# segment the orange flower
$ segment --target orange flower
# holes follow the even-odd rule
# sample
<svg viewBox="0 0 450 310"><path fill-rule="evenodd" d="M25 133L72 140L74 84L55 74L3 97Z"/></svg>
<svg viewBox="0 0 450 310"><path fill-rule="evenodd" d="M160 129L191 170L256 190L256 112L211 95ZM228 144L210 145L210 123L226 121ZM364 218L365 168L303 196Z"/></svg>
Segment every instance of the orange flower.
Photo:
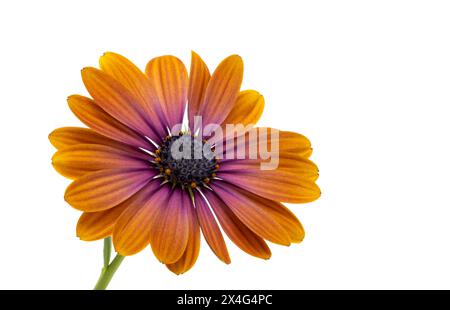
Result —
<svg viewBox="0 0 450 310"><path fill-rule="evenodd" d="M112 237L115 249L120 256L134 255L150 244L156 257L172 271L178 274L186 272L194 265L199 252L201 231L210 247L220 260L228 264L230 259L220 227L231 240L244 251L259 258L267 259L272 255L266 241L284 245L301 242L304 237L304 231L299 221L281 202L302 203L313 201L321 195L315 182L318 176L317 166L307 158L311 155L310 141L300 134L267 128L247 127L245 131L228 133L222 137L210 135L206 127L196 123L198 115L202 117L202 124L217 124L224 129L226 124L255 124L261 116L264 105L264 98L254 90L240 91L243 73L243 63L239 56L233 55L222 61L212 75L200 57L193 52L189 77L186 68L180 60L172 56L157 57L149 62L144 73L124 57L113 53L106 53L100 59L100 69L86 68L82 70L82 79L92 99L77 95L68 97L69 106L75 115L90 128L66 127L57 129L50 134L50 141L58 150L52 158L54 168L64 176L74 180L66 190L65 199L71 206L83 212L76 228L80 239L89 241ZM260 146L262 139L252 140L250 136L263 132L277 133L276 138L268 141L271 146L279 145L279 160L277 169L261 170L261 164L267 161L258 154L255 158L247 154L239 159L218 156L216 147L220 144L225 145L225 152L231 143L246 150ZM171 152L178 143L207 151L198 158L188 159L175 157ZM188 127L179 127L180 135L168 131L182 122L187 108ZM197 139L197 130L204 130L201 139Z"/></svg>

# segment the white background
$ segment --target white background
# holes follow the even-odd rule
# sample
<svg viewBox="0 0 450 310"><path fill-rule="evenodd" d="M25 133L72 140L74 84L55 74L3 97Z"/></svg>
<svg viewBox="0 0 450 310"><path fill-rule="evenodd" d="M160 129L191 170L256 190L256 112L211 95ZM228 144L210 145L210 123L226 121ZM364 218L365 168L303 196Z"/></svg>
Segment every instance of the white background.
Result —
<svg viewBox="0 0 450 310"><path fill-rule="evenodd" d="M102 262L102 242L83 243L75 237L75 224L80 213L64 203L63 192L69 182L52 170L50 159L54 150L46 137L56 127L80 125L67 106L65 97L75 93L86 94L79 72L85 66L97 66L98 57L107 50L121 53L143 68L151 57L167 54L177 55L189 66L191 48L200 54L212 69L227 55L237 53L243 57L245 65L244 88L258 89L266 98L266 108L260 124L303 133L311 139L314 149L313 160L318 163L321 173L319 180L323 195L318 201L305 205L288 205L304 224L307 234L304 243L287 248L272 245L273 257L267 262L248 256L228 242L232 264L227 266L216 259L204 241L196 266L185 275L175 276L156 260L149 249L126 259L110 285L111 289L387 289L450 288L450 205L449 190L450 156L449 138L450 70L450 6L448 1L111 1L2 1L0 5L0 103L1 107L0 198L0 289L90 289L98 277Z"/></svg>

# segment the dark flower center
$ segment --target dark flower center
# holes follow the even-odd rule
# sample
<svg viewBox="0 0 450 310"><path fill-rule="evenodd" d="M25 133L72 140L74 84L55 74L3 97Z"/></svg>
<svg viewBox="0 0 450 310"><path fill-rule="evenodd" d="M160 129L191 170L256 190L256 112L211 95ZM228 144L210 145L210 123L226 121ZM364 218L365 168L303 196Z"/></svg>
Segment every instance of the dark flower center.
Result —
<svg viewBox="0 0 450 310"><path fill-rule="evenodd" d="M163 143L156 152L156 156L155 162L157 167L166 180L174 185L179 185L183 187L189 187L194 188L198 186L207 184L216 176L215 173L219 166L216 158L211 146L208 142L192 136L191 134L185 133L178 136L170 136L166 137Z"/></svg>

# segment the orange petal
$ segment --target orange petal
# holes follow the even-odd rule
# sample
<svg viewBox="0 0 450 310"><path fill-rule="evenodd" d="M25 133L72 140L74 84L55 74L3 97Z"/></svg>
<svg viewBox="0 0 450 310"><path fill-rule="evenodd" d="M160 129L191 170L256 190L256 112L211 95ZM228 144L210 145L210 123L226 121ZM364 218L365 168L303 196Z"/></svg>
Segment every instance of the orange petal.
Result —
<svg viewBox="0 0 450 310"><path fill-rule="evenodd" d="M126 205L126 209L121 215L114 226L113 235L113 242L116 252L124 256L132 255L138 253L148 245L150 240L151 225L156 213L162 208L164 208L169 194L168 186L161 187L158 182L151 182L144 188L120 205Z"/></svg>
<svg viewBox="0 0 450 310"><path fill-rule="evenodd" d="M211 144L215 144L221 146L221 157L226 158L226 155L235 155L239 149L244 150L245 158L251 158L250 154L256 152L256 157L261 158L262 152L274 150L278 147L279 154L284 156L290 154L300 157L308 158L311 154L311 143L306 137L300 134L292 132L278 130L278 129L262 127L255 127L246 132L244 137L242 137L242 132L227 134L225 138L219 141L218 136L208 140ZM235 159L236 157L231 158Z"/></svg>
<svg viewBox="0 0 450 310"><path fill-rule="evenodd" d="M189 123L194 133L197 126L194 125L194 116L198 116L203 98L209 81L211 77L209 70L207 66L204 62L199 55L192 51L191 56L191 63L189 79L188 102Z"/></svg>
<svg viewBox="0 0 450 310"><path fill-rule="evenodd" d="M268 164L270 160L253 159L233 160L226 160L221 162L219 173L239 173L253 175L266 179L270 178L269 182L280 182L302 186L303 181L315 181L318 176L318 168L311 160L289 153L281 153L279 158L273 162L273 169L262 169L266 167L262 164Z"/></svg>
<svg viewBox="0 0 450 310"><path fill-rule="evenodd" d="M210 208L204 198L200 195L196 193L195 198L196 210L201 229L206 241L212 250L219 259L227 264L231 263L228 251L223 237L219 227Z"/></svg>
<svg viewBox="0 0 450 310"><path fill-rule="evenodd" d="M133 94L136 100L136 104L140 105L141 109L145 111L151 121L150 125L159 136L149 137L155 141L168 134L160 120L163 115L159 104L153 94L150 83L145 74L128 59L118 54L110 52L106 52L100 59L100 66L101 70L112 76L115 79L132 94Z"/></svg>
<svg viewBox="0 0 450 310"><path fill-rule="evenodd" d="M215 70L208 84L199 113L202 117L203 126L210 124L216 124L220 126L233 107L239 92L243 76L243 63L241 57L237 55L232 55L223 60ZM204 132L205 136L209 134L208 132Z"/></svg>
<svg viewBox="0 0 450 310"><path fill-rule="evenodd" d="M100 170L119 168L150 168L149 163L149 156L135 150L124 151L113 147L97 144L79 144L70 146L56 152L52 158L53 167L64 176L70 178L77 178L87 173Z"/></svg>
<svg viewBox="0 0 450 310"><path fill-rule="evenodd" d="M273 219L279 223L288 234L291 242L297 243L301 242L304 238L305 233L303 228L300 222L294 214L287 208L282 204L278 202L266 199L256 195L249 192L245 192L244 195L251 199L254 203L259 205L260 208L270 215Z"/></svg>
<svg viewBox="0 0 450 310"><path fill-rule="evenodd" d="M279 224L283 226L283 227L288 233L291 239L291 242L295 243L299 243L303 240L305 236L305 232L303 226L294 214L282 204L277 204L280 206L276 207L272 204L268 205L273 209L272 217L276 219Z"/></svg>
<svg viewBox="0 0 450 310"><path fill-rule="evenodd" d="M77 95L73 95L68 98L69 106L73 113L85 124L97 132L112 139L134 146L147 148L152 147L150 143L140 135L128 127L124 125L108 114L93 101L91 99Z"/></svg>
<svg viewBox="0 0 450 310"><path fill-rule="evenodd" d="M304 203L313 201L320 197L321 192L315 181L316 177L312 173L306 172L302 172L296 173L292 171L288 171L281 169L275 170L265 170L222 172L217 175L228 182L268 199L277 201L293 203Z"/></svg>
<svg viewBox="0 0 450 310"><path fill-rule="evenodd" d="M279 153L290 153L301 156L307 158L311 155L312 151L311 146L309 139L302 135L298 133L286 131L281 131L276 129L270 128L259 128L259 132L266 129L267 135L262 135L266 138L261 137L258 143L267 143L268 149L272 149L272 143L278 143ZM271 132L275 130L278 131L278 138L275 138L272 142Z"/></svg>
<svg viewBox="0 0 450 310"><path fill-rule="evenodd" d="M63 127L55 130L49 135L49 139L52 144L55 148L60 149L70 146L81 144L96 144L105 145L121 149L125 149L129 150L130 146L108 138L104 136L99 134L92 130L87 128L75 127Z"/></svg>
<svg viewBox="0 0 450 310"><path fill-rule="evenodd" d="M166 124L171 130L174 125L181 124L187 103L188 78L187 71L183 63L177 58L173 56L162 56L153 59L147 64L146 73L154 90L156 99L162 106L166 116Z"/></svg>
<svg viewBox="0 0 450 310"><path fill-rule="evenodd" d="M77 224L76 232L78 237L82 240L87 241L92 241L96 240L103 239L111 235L113 230L114 225L121 214L126 209L127 205L121 204L117 206L107 210L95 212L85 212L81 215Z"/></svg>
<svg viewBox="0 0 450 310"><path fill-rule="evenodd" d="M166 264L176 263L183 255L187 246L189 237L190 213L189 208L191 208L188 195L187 193L177 188L175 188L171 193L166 205L162 208L154 220L150 237L150 242L153 252L160 262Z"/></svg>
<svg viewBox="0 0 450 310"><path fill-rule="evenodd" d="M98 171L87 174L76 180L71 183L66 190L65 195L65 200L73 207L82 211L91 212L105 210L113 207L117 205L130 197L145 185L151 178L155 176L156 172L149 169L142 170L122 169L111 169Z"/></svg>
<svg viewBox="0 0 450 310"><path fill-rule="evenodd" d="M204 193L219 221L222 228L229 238L241 249L251 255L259 258L268 259L272 256L269 248L264 240L253 232L237 218L225 203L212 192L206 190Z"/></svg>
<svg viewBox="0 0 450 310"><path fill-rule="evenodd" d="M245 192L230 184L227 184L223 182L216 182L211 186L221 199L245 225L258 235L263 238L272 242L283 245L290 245L290 239L288 234L278 222L266 211L261 206L261 205Z"/></svg>
<svg viewBox="0 0 450 310"><path fill-rule="evenodd" d="M227 124L241 124L245 126L257 123L262 114L264 107L264 97L256 91L252 90L248 90L240 92L232 109L226 118L223 122L223 127Z"/></svg>
<svg viewBox="0 0 450 310"><path fill-rule="evenodd" d="M82 71L82 78L87 90L98 105L109 114L122 123L135 130L141 134L150 137L154 137L156 134L150 126L151 121L143 108L138 102L139 102L134 95L112 77L104 72L94 68L84 68Z"/></svg>
<svg viewBox="0 0 450 310"><path fill-rule="evenodd" d="M189 235L187 245L184 253L179 260L174 263L166 265L168 269L178 275L186 272L193 267L198 257L200 248L200 229L195 212L193 205L192 207L188 208L189 216Z"/></svg>
<svg viewBox="0 0 450 310"><path fill-rule="evenodd" d="M118 54L110 52L107 52L100 58L99 62L101 70L107 73L115 79L131 93L135 95L138 100L139 104L142 104L142 108L146 109L150 107L148 101L151 94L151 87L149 82L144 73L138 68L128 59Z"/></svg>

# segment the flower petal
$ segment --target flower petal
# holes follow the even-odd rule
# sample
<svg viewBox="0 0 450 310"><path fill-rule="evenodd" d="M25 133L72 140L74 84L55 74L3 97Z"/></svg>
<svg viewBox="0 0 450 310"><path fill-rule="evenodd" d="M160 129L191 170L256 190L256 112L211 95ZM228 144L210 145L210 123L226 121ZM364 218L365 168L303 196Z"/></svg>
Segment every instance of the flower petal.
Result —
<svg viewBox="0 0 450 310"><path fill-rule="evenodd" d="M84 123L95 131L109 138L131 145L138 147L151 148L152 146L147 140L133 130L118 121L107 113L92 100L83 96L73 95L68 98L69 106L73 113Z"/></svg>
<svg viewBox="0 0 450 310"><path fill-rule="evenodd" d="M218 66L214 72L209 82L198 114L203 117L202 121L204 126L211 124L221 125L233 107L239 92L243 76L243 63L241 57L237 55L232 55L223 60ZM206 136L210 134L208 131L203 132Z"/></svg>
<svg viewBox="0 0 450 310"><path fill-rule="evenodd" d="M52 158L52 164L55 169L64 176L73 179L80 177L87 173L100 170L119 168L133 168L150 169L149 161L150 157L147 155L136 150L131 149L127 151L105 145L95 144L79 144L67 147L56 152Z"/></svg>
<svg viewBox="0 0 450 310"><path fill-rule="evenodd" d="M247 126L252 124L256 124L262 114L264 107L264 97L256 91L252 90L248 90L240 92L232 109L223 122L223 125L230 124L241 124Z"/></svg>
<svg viewBox="0 0 450 310"><path fill-rule="evenodd" d="M318 167L309 159L290 153L281 153L278 158L268 159L270 160L254 159L228 160L221 162L219 173L240 173L254 175L266 178L271 178L270 182L283 182L297 185L301 185L304 180L313 181L317 180L318 176ZM270 162L273 166L268 165Z"/></svg>
<svg viewBox="0 0 450 310"><path fill-rule="evenodd" d="M55 148L60 149L70 146L81 144L96 144L105 145L121 149L128 150L132 148L128 145L106 137L88 128L74 127L63 127L55 130L49 135L49 139L52 144Z"/></svg>
<svg viewBox="0 0 450 310"><path fill-rule="evenodd" d="M227 264L231 263L228 251L221 231L211 210L206 201L200 194L196 193L195 198L196 210L201 229L206 241L212 250L219 259Z"/></svg>
<svg viewBox="0 0 450 310"><path fill-rule="evenodd" d="M176 187L170 194L170 198L166 202L164 206L156 216L152 226L152 230L150 236L150 242L153 252L159 261L165 264L169 264L177 262L183 255L187 246L189 237L190 213L189 208L193 208L191 207L187 193Z"/></svg>
<svg viewBox="0 0 450 310"><path fill-rule="evenodd" d="M221 167L217 175L224 180L265 198L277 201L295 203L302 203L312 201L320 197L320 190L315 182L318 176L317 166L309 160L304 158L290 159L292 158L280 158L277 169L270 170L261 170L261 160L238 160L222 162Z"/></svg>
<svg viewBox="0 0 450 310"><path fill-rule="evenodd" d="M115 249L120 255L127 256L138 253L148 245L150 240L151 225L156 213L161 209L165 207L165 203L168 199L169 191L167 186L161 187L158 181L152 181L132 197L121 204L126 206L126 210L121 215L114 226L113 235L113 242Z"/></svg>
<svg viewBox="0 0 450 310"><path fill-rule="evenodd" d="M229 159L234 160L239 151L243 152L243 158L264 158L265 152L274 153L283 154L284 158L288 154L308 158L311 154L311 142L304 136L295 132L282 131L273 128L257 127L244 132L226 133L225 138L217 137L213 137L207 141L212 144L216 144L216 154L225 160Z"/></svg>
<svg viewBox="0 0 450 310"><path fill-rule="evenodd" d="M188 103L189 124L192 132L195 132L195 128L197 127L194 123L194 117L199 115L201 104L208 84L211 77L209 70L207 66L204 62L199 55L192 51L191 56L191 62L189 78Z"/></svg>
<svg viewBox="0 0 450 310"><path fill-rule="evenodd" d="M223 201L215 194L209 191L205 191L204 193L210 204L222 228L229 238L241 249L251 255L259 258L268 259L270 258L271 254L270 250L266 243L263 239L253 232L237 218L237 217Z"/></svg>
<svg viewBox="0 0 450 310"><path fill-rule="evenodd" d="M309 140L303 136L295 133L280 131L270 128L254 128L242 136L233 138L229 137L224 144L216 143L216 153L221 157L226 157L221 160L220 169L217 174L220 178L266 198L277 201L297 203L308 202L315 200L320 196L320 188L314 183L318 177L318 170L316 165L306 158L312 153ZM262 170L262 163L267 169L269 161L273 164L275 169L269 170ZM264 155L269 155L269 159L263 161ZM226 149L222 153L221 148Z"/></svg>
<svg viewBox="0 0 450 310"><path fill-rule="evenodd" d="M174 263L166 265L168 269L178 275L186 272L193 267L198 257L200 249L200 229L196 214L193 205L188 209L189 215L189 235L187 245L184 253L179 260Z"/></svg>
<svg viewBox="0 0 450 310"><path fill-rule="evenodd" d="M82 71L82 78L87 90L98 105L109 114L122 123L135 130L141 134L148 137L155 137L156 134L151 127L151 122L136 97L131 93L111 76L95 68L84 68Z"/></svg>
<svg viewBox="0 0 450 310"><path fill-rule="evenodd" d="M145 74L128 59L118 54L110 52L106 52L100 59L100 68L115 79L132 94L133 94L136 100L136 104L139 104L151 121L150 125L155 133L159 135L150 137L155 142L161 139L167 135L167 131L163 125L162 119L164 116L160 106L153 94L150 83Z"/></svg>
<svg viewBox="0 0 450 310"><path fill-rule="evenodd" d="M146 73L154 90L156 99L162 107L166 116L166 124L170 130L174 126L182 123L184 113L186 108L187 100L188 78L187 71L183 63L177 58L173 56L162 56L153 59L147 64Z"/></svg>
<svg viewBox="0 0 450 310"><path fill-rule="evenodd" d="M290 237L280 224L263 208L261 204L243 191L229 184L222 182L216 182L210 186L224 202L243 223L254 232L261 237L272 242L283 245L290 245Z"/></svg>
<svg viewBox="0 0 450 310"><path fill-rule="evenodd" d="M78 221L76 231L77 235L81 240L88 241L92 241L106 238L112 234L113 228L117 220L127 207L127 204L121 204L117 206L107 210L95 212L84 212L80 217Z"/></svg>
<svg viewBox="0 0 450 310"><path fill-rule="evenodd" d="M91 212L105 210L113 207L117 205L130 197L145 185L156 174L156 170L144 169L137 170L135 169L112 169L98 171L87 174L71 183L66 190L65 195L65 200L73 207L82 211Z"/></svg>
<svg viewBox="0 0 450 310"><path fill-rule="evenodd" d="M301 242L304 238L304 230L300 222L294 214L287 208L282 204L278 202L266 199L262 197L256 195L249 192L244 191L243 194L259 205L259 208L263 209L267 213L276 221L279 223L288 234L291 242L297 243Z"/></svg>
<svg viewBox="0 0 450 310"><path fill-rule="evenodd" d="M289 235L292 243L299 243L303 240L305 236L305 232L303 227L300 222L294 214L287 208L282 204L274 201L266 200L266 206L272 209L271 212L272 217L284 228Z"/></svg>

